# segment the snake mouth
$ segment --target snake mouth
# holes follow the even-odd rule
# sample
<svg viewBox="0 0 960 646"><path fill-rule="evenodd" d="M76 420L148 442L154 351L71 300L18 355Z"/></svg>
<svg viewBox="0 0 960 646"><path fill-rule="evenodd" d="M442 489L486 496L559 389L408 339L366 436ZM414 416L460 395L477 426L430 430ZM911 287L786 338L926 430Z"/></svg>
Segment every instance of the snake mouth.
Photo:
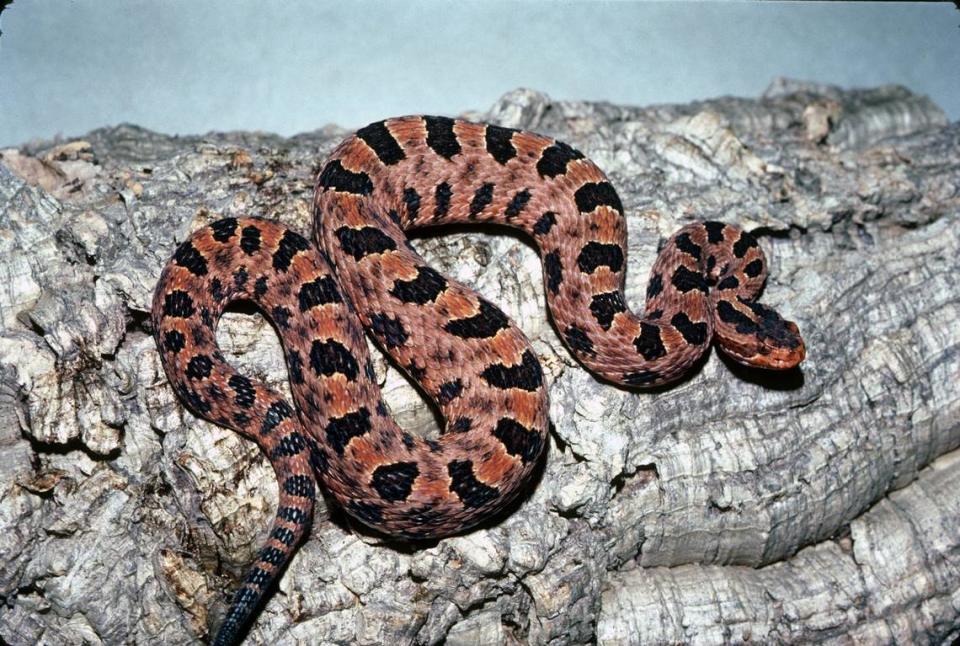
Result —
<svg viewBox="0 0 960 646"><path fill-rule="evenodd" d="M801 341L798 347L789 349L779 348L774 352L763 356L761 365L765 368L775 370L788 370L797 367L806 357L805 347Z"/></svg>

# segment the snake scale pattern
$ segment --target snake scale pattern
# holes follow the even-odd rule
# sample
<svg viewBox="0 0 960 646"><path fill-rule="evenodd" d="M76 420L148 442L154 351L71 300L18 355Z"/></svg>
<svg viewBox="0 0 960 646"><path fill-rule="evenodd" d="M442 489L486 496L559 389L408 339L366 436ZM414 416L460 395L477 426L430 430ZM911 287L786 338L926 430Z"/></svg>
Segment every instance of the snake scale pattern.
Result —
<svg viewBox="0 0 960 646"><path fill-rule="evenodd" d="M754 236L733 225L710 221L686 225L664 244L650 275L644 317L628 311L623 295L626 231L621 199L599 168L573 147L538 134L441 117L415 116L384 120L362 128L335 149L318 174L315 195L315 245L283 225L257 218L224 218L193 233L164 268L155 292L151 321L165 371L178 396L198 415L254 440L270 459L279 480L279 505L269 537L234 600L214 644L235 643L310 523L318 483L352 517L382 533L412 539L436 538L464 531L503 509L522 492L544 451L548 433L547 390L540 364L528 340L502 311L469 288L432 270L407 241L405 230L444 224L491 222L515 227L532 237L540 251L549 310L563 341L578 361L600 378L630 387L658 386L679 379L715 341L735 361L762 368L789 369L806 355L797 326L755 300L766 278L765 258ZM275 391L238 373L219 352L214 331L225 306L239 299L251 301L273 322L282 339L295 408ZM382 400L358 321L442 411L447 427L438 442L411 435L396 425Z"/></svg>

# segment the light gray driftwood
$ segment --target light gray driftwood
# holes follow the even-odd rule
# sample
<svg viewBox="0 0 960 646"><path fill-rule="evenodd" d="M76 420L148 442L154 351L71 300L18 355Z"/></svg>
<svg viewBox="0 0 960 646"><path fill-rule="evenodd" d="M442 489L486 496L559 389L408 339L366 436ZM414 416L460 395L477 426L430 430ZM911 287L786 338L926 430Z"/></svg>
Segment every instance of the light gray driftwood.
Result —
<svg viewBox="0 0 960 646"><path fill-rule="evenodd" d="M810 352L802 371L775 376L741 369L714 353L686 382L654 393L630 392L598 382L572 361L547 321L535 249L518 237L483 231L421 237L415 244L438 268L474 285L513 316L533 340L550 382L553 435L543 479L520 507L499 524L419 549L376 539L325 508L250 634L248 643L471 644L600 644L759 642L945 642L960 634L960 179L960 128L928 100L896 87L856 91L781 80L760 99L723 98L691 104L640 108L553 100L532 90L509 93L479 118L556 135L584 151L603 167L619 190L629 216L629 298L639 308L658 242L690 219L721 219L754 229L772 261L765 301L801 324ZM196 643L223 615L226 599L263 537L277 498L272 471L251 443L187 414L163 378L145 316L161 265L190 231L221 216L258 214L309 232L312 175L345 130L334 126L288 139L252 132L173 138L125 125L92 132L81 141L42 143L2 152L0 168L0 641L7 643ZM221 345L246 372L282 388L286 378L276 335L259 315L229 313L218 332ZM436 434L437 418L403 377L381 359L376 364L394 414L406 428Z"/></svg>

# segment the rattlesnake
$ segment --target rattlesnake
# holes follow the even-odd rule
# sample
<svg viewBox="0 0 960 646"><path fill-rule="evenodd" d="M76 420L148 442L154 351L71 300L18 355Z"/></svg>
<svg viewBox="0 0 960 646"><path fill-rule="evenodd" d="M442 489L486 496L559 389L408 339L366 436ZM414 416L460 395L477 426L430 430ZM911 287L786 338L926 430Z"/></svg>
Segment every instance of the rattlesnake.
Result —
<svg viewBox="0 0 960 646"><path fill-rule="evenodd" d="M224 218L193 233L162 272L154 297L152 323L163 364L174 389L196 414L252 438L271 459L280 484L279 506L270 537L236 597L215 643L232 643L301 538L311 518L318 475L326 492L351 516L381 532L411 539L436 538L465 530L503 509L521 492L541 458L548 433L547 390L540 364L527 339L502 311L469 288L431 269L408 242L404 230L449 223L493 222L514 227L533 237L542 255L546 296L555 326L571 353L597 377L630 387L656 386L678 379L716 340L724 352L743 364L772 369L793 368L806 354L797 326L755 300L767 276L764 255L753 235L733 225L717 222L689 223L665 242L651 272L644 317L628 312L623 293L626 232L622 203L604 174L578 150L546 137L522 131L440 117L416 116L386 120L364 127L337 147L318 174L315 197L315 245L281 224L255 218ZM236 372L218 350L214 331L225 306L238 299L251 300L272 320L282 339L296 409L275 391ZM359 322L438 406L448 423L438 441L413 436L396 426L382 400Z"/></svg>

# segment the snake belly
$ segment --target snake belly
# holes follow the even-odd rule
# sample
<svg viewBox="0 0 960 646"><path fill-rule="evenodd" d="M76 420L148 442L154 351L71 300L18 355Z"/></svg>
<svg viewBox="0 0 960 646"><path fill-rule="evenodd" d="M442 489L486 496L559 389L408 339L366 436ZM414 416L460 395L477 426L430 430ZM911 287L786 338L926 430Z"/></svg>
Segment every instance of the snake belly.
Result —
<svg viewBox="0 0 960 646"><path fill-rule="evenodd" d="M237 593L214 644L235 643L267 589L289 559L311 520L319 477L325 493L354 519L379 532L408 539L438 538L466 530L502 511L524 490L544 452L548 430L548 398L542 368L527 338L495 304L430 267L408 242L405 231L434 225L489 222L514 227L531 236L541 253L548 307L561 338L578 361L601 379L631 387L659 386L681 378L715 341L735 361L760 368L787 369L798 365L806 353L797 326L756 301L766 277L765 256L751 233L721 222L698 222L683 227L664 244L650 274L644 316L629 311L623 294L627 227L620 198L600 169L576 149L544 136L497 126L431 116L410 116L373 123L352 134L333 151L318 175L315 194L315 244L281 224L257 218L226 218L200 229L178 248L160 276L153 303L152 324L164 369L176 393L196 414L254 440L270 459L279 480L279 504L269 537ZM242 375L226 362L216 343L216 326L225 307L235 300L251 300L274 324L282 341L295 407L266 385ZM364 340L364 328L440 409L447 426L438 441L409 434L395 424L382 399Z"/></svg>

